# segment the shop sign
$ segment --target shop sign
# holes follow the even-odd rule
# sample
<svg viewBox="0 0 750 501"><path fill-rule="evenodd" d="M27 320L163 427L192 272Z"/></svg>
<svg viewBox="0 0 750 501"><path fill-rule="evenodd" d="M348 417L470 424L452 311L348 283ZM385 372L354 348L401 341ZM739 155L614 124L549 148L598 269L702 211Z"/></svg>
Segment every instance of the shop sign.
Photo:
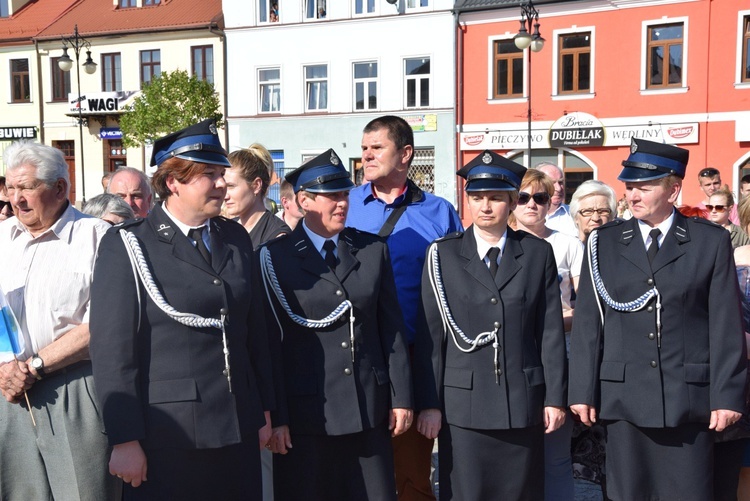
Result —
<svg viewBox="0 0 750 501"><path fill-rule="evenodd" d="M430 132L437 131L437 114L423 114L421 115L411 115L403 117L405 121L409 124L414 132Z"/></svg>
<svg viewBox="0 0 750 501"><path fill-rule="evenodd" d="M469 150L484 150L486 149L495 150L528 149L528 139L529 135L527 130L509 130L507 131L496 131L465 133L460 133L460 148L462 151ZM549 148L546 131L532 130L531 135L532 149Z"/></svg>
<svg viewBox="0 0 750 501"><path fill-rule="evenodd" d="M36 127L32 126L14 127L6 127L0 126L0 140L10 140L29 139L33 139L37 137L37 131Z"/></svg>
<svg viewBox="0 0 750 501"><path fill-rule="evenodd" d="M582 147L599 147L604 145L605 139L604 125L595 116L582 112L572 112L561 117L556 121L552 125L549 132L549 143L552 148L567 147L577 148Z"/></svg>
<svg viewBox="0 0 750 501"><path fill-rule="evenodd" d="M625 146L630 144L632 138L644 139L657 142L661 142L669 144L697 144L699 141L699 123L693 122L691 123L661 124L651 124L620 126L608 126L607 131L606 146Z"/></svg>
<svg viewBox="0 0 750 501"><path fill-rule="evenodd" d="M122 109L130 98L140 91L118 91L116 92L109 92L89 93L80 97L76 94L70 93L68 98L69 102L70 113L78 113L80 108L80 112L88 115L99 114L107 114L120 113Z"/></svg>
<svg viewBox="0 0 750 501"><path fill-rule="evenodd" d="M100 129L99 135L101 139L121 139L123 135L121 129L117 128L104 128L104 127Z"/></svg>

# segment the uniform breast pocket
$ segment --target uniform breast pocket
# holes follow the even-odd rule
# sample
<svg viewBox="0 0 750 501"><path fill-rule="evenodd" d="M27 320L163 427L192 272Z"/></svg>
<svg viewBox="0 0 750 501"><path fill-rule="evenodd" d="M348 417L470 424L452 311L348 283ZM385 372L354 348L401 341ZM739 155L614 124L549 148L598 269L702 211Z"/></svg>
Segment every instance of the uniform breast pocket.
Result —
<svg viewBox="0 0 750 501"><path fill-rule="evenodd" d="M176 402L195 401L199 398L195 380L191 379L180 379L176 380L153 381L149 383L148 390L148 400L149 404L155 404Z"/></svg>
<svg viewBox="0 0 750 501"><path fill-rule="evenodd" d="M458 388L467 390L471 390L473 387L473 370L446 367L444 378L444 386L454 388Z"/></svg>

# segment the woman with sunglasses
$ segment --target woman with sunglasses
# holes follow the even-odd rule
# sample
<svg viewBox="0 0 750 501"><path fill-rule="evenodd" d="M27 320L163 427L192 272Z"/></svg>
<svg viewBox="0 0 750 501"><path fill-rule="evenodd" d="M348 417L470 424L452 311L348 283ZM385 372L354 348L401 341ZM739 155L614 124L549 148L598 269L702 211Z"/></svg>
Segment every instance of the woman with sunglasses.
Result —
<svg viewBox="0 0 750 501"><path fill-rule="evenodd" d="M0 222L10 218L14 216L13 209L9 198L7 194L7 189L5 183L5 176L0 176Z"/></svg>
<svg viewBox="0 0 750 501"><path fill-rule="evenodd" d="M551 197L554 192L554 184L551 178L542 172L534 169L527 171L521 183L517 207L513 212L513 218L516 229L525 231L548 242L552 246L556 262L566 338L566 346L569 342L569 333L572 327L574 302L574 295L577 288L583 257L583 245L578 239L558 231L549 229L545 224L547 214L549 210ZM563 427L553 434L545 436L545 467L546 499L573 500L573 490L572 463L570 449L573 425L572 420L568 419Z"/></svg>
<svg viewBox="0 0 750 501"><path fill-rule="evenodd" d="M422 282L422 305L427 328L417 330L415 344L415 397L420 410L416 429L429 439L438 438L440 500L481 501L493 499L536 500L544 499L544 435L560 428L565 418L566 359L557 275L553 251L546 242L508 227L508 217L518 201L518 191L525 168L487 149L457 173L466 180L466 201L473 224L464 232L455 232L432 243L428 251Z"/></svg>
<svg viewBox="0 0 750 501"><path fill-rule="evenodd" d="M706 208L709 220L723 227L729 231L733 249L742 246L750 244L750 239L746 233L741 228L730 221L730 213L734 205L734 199L732 193L727 190L721 189L712 194L709 198Z"/></svg>

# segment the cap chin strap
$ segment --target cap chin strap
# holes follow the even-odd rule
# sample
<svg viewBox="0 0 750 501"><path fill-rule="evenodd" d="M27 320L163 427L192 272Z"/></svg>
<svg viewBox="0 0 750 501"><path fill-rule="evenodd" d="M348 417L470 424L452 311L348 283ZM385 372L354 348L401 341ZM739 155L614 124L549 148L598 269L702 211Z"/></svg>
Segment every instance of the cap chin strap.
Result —
<svg viewBox="0 0 750 501"><path fill-rule="evenodd" d="M337 172L331 174L319 176L303 184L299 188L299 190L305 190L309 187L326 183L335 180L345 178L349 178L349 174L346 172Z"/></svg>

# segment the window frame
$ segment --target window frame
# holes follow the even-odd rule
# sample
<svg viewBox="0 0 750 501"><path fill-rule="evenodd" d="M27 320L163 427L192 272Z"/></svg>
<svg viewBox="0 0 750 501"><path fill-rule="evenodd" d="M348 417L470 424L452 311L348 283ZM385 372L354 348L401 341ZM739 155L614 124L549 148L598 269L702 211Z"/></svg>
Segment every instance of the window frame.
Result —
<svg viewBox="0 0 750 501"><path fill-rule="evenodd" d="M746 68L745 61L750 62L750 10L738 10L737 27L737 48L736 52L737 56L736 64L735 87L740 88L750 88L750 63Z"/></svg>
<svg viewBox="0 0 750 501"><path fill-rule="evenodd" d="M369 111L375 111L379 109L379 92L380 88L379 81L379 61L375 60L368 60L364 61L354 61L352 64L352 112ZM375 65L375 76L362 77L356 78L356 69L357 65L369 65ZM363 100L364 108L357 108L357 85L363 84ZM370 83L375 83L375 102L374 106L369 106L370 96L368 87Z"/></svg>
<svg viewBox="0 0 750 501"><path fill-rule="evenodd" d="M257 20L258 24L271 24L279 22L280 15L280 11L277 4L277 18L275 21L271 20L272 7L274 3L278 4L279 0L258 0L257 9ZM265 19L261 18L265 10Z"/></svg>
<svg viewBox="0 0 750 501"><path fill-rule="evenodd" d="M118 0L118 8L120 9L131 8L135 8L139 5L137 5L137 0Z"/></svg>
<svg viewBox="0 0 750 501"><path fill-rule="evenodd" d="M50 94L52 102L68 102L69 95L72 91L70 71L63 71L59 66L58 62L61 56L57 57L50 57L50 70L51 74L50 78L51 84L51 92Z"/></svg>
<svg viewBox="0 0 750 501"><path fill-rule="evenodd" d="M591 78L592 44L593 38L591 33L587 31L580 31L572 33L566 33L556 34L558 44L555 52L558 61L557 72L557 95L587 94L591 93ZM565 67L564 60L565 56L573 56L573 88L570 90L563 90L563 82ZM587 53L589 57L589 62L588 89L581 89L579 80L580 74L580 56ZM578 37L579 36L588 35L588 46L584 47L570 48L564 48L564 39L567 37Z"/></svg>
<svg viewBox="0 0 750 501"><path fill-rule="evenodd" d="M9 59L10 81L10 91L11 103L31 103L30 68L30 63L29 58L15 58L13 59ZM26 71L14 71L13 64L17 61L26 61ZM16 93L16 78L20 76L20 85L21 95L17 96ZM28 95L28 97L23 97L23 95Z"/></svg>
<svg viewBox="0 0 750 501"><path fill-rule="evenodd" d="M402 61L403 81L403 90L404 94L403 105L404 109L426 109L431 107L432 101L432 83L431 72L432 56L414 56L412 57L404 57ZM428 60L430 64L430 71L426 74L422 73L411 75L407 73L407 65L408 61L422 60L423 65L425 60ZM415 106L408 106L409 92L409 80L416 80L418 83L414 85L415 95ZM422 105L421 100L422 88L421 81L427 79L428 104Z"/></svg>
<svg viewBox="0 0 750 501"><path fill-rule="evenodd" d="M281 95L281 66L275 66L273 67L261 67L257 69L258 89L258 114L277 114L281 113L282 102ZM263 110L264 94L264 88L267 86L273 88L275 85L278 89L277 93L278 95L278 109ZM274 80L275 79L261 80L261 72L266 71L272 71L274 70L278 71L278 78ZM272 96L274 95L273 91L268 95Z"/></svg>
<svg viewBox="0 0 750 501"><path fill-rule="evenodd" d="M312 22L317 21L324 20L328 18L327 8L327 0L304 0L302 3L303 13L302 17L304 22ZM315 4L314 14L311 16L309 15L310 11L310 7L311 3ZM322 6L324 14L321 17L320 12L321 6Z"/></svg>
<svg viewBox="0 0 750 501"><path fill-rule="evenodd" d="M666 17L656 20L647 20L642 22L642 26L641 75L641 94L668 93L683 92L687 92L689 53L689 19L686 17L677 17L671 18ZM666 27L679 24L682 24L682 65L681 82L678 84L669 84L667 78L667 85L652 85L650 82L651 78L650 74L651 48L661 44L650 43L650 29L662 26ZM677 45L673 42L666 44L667 47Z"/></svg>
<svg viewBox="0 0 750 501"><path fill-rule="evenodd" d="M497 51L497 47L499 43L507 43L515 45L512 37L495 37L490 39L489 55L490 63L488 94L488 99L497 101L520 100L524 98L526 91L525 83L526 77L526 63L525 52L522 50L513 53L516 57L505 56L499 57ZM506 95L501 95L496 93L497 85L496 76L497 78L497 63L499 59L504 59L510 62L516 59L520 59L522 63L521 85L522 89L521 94L510 93ZM512 79L508 88L512 89ZM513 72L508 73L510 79Z"/></svg>
<svg viewBox="0 0 750 501"><path fill-rule="evenodd" d="M139 51L139 72L141 89L145 88L153 79L161 74L161 58L160 49L154 49L150 50L143 50ZM148 53L151 54L151 61L147 62L144 61L144 55ZM158 62L153 62L153 55L156 53L159 57ZM148 70L149 76L148 80L144 79L147 68Z"/></svg>
<svg viewBox="0 0 750 501"><path fill-rule="evenodd" d="M329 74L329 63L303 64L304 93L304 107L305 113L314 113L327 112L329 109L329 98L328 85L330 77ZM318 106L324 90L325 98L325 107L309 108L311 89L317 84L322 84L317 92L317 98ZM306 69L314 67L325 67L326 71L326 77L312 77L308 78Z"/></svg>
<svg viewBox="0 0 750 501"><path fill-rule="evenodd" d="M373 16L378 15L379 9L379 4L378 0L352 0L352 5L351 5L353 17L362 17ZM357 4L361 2L362 8L362 12L357 12ZM372 9L369 11L371 5Z"/></svg>
<svg viewBox="0 0 750 501"><path fill-rule="evenodd" d="M101 87L103 92L111 92L122 91L122 56L120 52L102 53L101 56ZM108 60L111 60L110 71L107 71ZM108 86L107 77L111 78L111 86Z"/></svg>
<svg viewBox="0 0 750 501"><path fill-rule="evenodd" d="M412 12L417 11L426 10L430 8L430 0L405 0L405 10L408 12ZM424 2L427 5L409 5L411 4L420 4Z"/></svg>
<svg viewBox="0 0 750 501"><path fill-rule="evenodd" d="M207 81L213 85L215 83L214 62L213 50L214 46L210 44L205 45L190 46L191 71L191 75L195 76L202 81ZM202 74L198 75L196 72L196 54L201 53L202 69ZM210 53L210 76L208 71L209 65L207 55L208 50Z"/></svg>

